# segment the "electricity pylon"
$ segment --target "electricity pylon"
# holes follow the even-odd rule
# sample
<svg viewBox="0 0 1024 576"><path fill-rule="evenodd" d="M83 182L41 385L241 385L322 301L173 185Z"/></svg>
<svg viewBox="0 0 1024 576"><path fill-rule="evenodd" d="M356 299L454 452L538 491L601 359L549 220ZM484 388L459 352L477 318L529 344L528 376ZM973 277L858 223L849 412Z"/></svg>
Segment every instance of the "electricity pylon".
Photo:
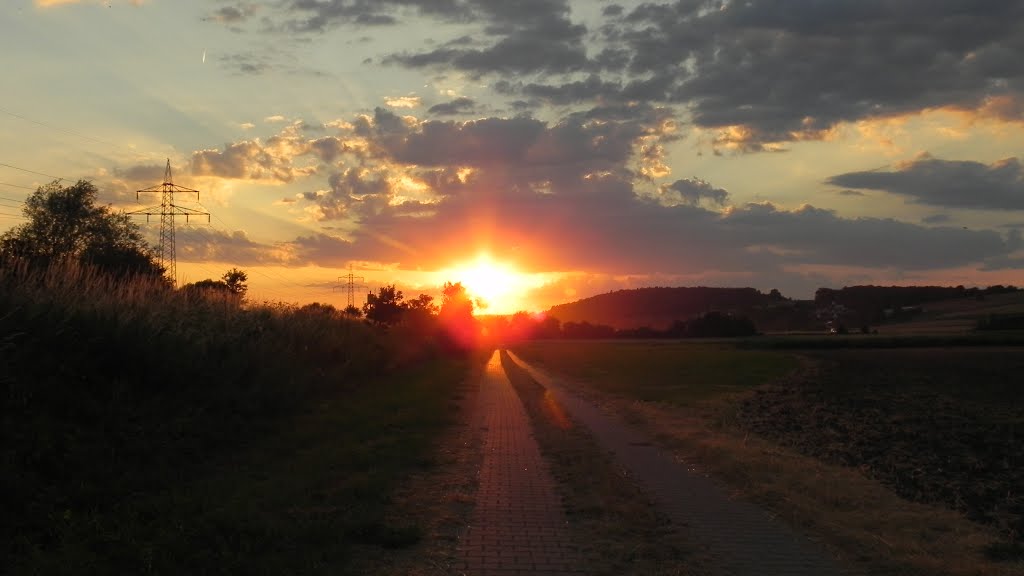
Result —
<svg viewBox="0 0 1024 576"><path fill-rule="evenodd" d="M170 162L167 158L164 180L161 184L137 191L137 202L141 193L161 193L161 204L128 213L132 215L145 215L148 223L150 216L160 216L160 236L158 252L159 263L163 266L172 283L176 286L175 222L175 216L185 216L187 223L190 217L206 217L210 221L210 213L175 205L174 200L174 193L195 193L197 202L199 198L199 191L173 184Z"/></svg>
<svg viewBox="0 0 1024 576"><path fill-rule="evenodd" d="M345 288L347 296L347 307L355 307L355 292L357 288L362 289L368 288L364 283L364 278L360 276L354 276L351 265L349 266L349 273L345 276L339 277L339 281L345 280Z"/></svg>

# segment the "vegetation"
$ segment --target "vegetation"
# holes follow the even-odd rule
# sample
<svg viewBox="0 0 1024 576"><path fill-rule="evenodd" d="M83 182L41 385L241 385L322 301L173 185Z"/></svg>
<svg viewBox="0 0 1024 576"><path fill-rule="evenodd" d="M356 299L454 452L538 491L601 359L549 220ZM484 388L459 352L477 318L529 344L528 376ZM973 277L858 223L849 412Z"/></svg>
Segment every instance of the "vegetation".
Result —
<svg viewBox="0 0 1024 576"><path fill-rule="evenodd" d="M153 254L135 223L125 214L114 212L110 207L96 206L97 188L89 182L80 179L75 185L63 186L57 181L39 188L27 198L23 211L28 221L12 229L0 236L0 257L8 261L17 259L38 267L44 267L65 260L85 263L102 273L122 277L136 276L161 277L165 271L153 260Z"/></svg>
<svg viewBox="0 0 1024 576"><path fill-rule="evenodd" d="M327 307L298 309L282 305L224 306L212 299L191 299L186 291L170 291L161 277L120 278L83 263L60 262L44 268L24 259L0 264L0 377L2 416L2 563L15 572L44 573L92 572L109 573L203 572L304 573L344 572L354 545L400 546L415 540L417 527L380 524L393 486L432 450L432 439L449 421L446 408L466 361L437 355L437 346L378 330Z"/></svg>
<svg viewBox="0 0 1024 576"><path fill-rule="evenodd" d="M701 555L683 526L675 525L650 503L650 496L642 492L623 472L610 453L599 445L585 427L581 427L569 417L557 398L502 352L501 365L515 388L531 421L533 433L557 483L570 527L577 541L581 543L587 563L578 568L589 574L676 575L684 564L688 574L705 574L708 560Z"/></svg>
<svg viewBox="0 0 1024 576"><path fill-rule="evenodd" d="M740 350L726 344L712 343L663 343L548 342L527 344L514 349L525 358L540 363L559 373L582 379L600 390L615 394L624 394L639 399L685 405L731 392L743 391L780 377L796 368L797 363L792 355L777 352Z"/></svg>
<svg viewBox="0 0 1024 576"><path fill-rule="evenodd" d="M821 350L799 358L799 369L780 379L765 371L746 378L747 386L715 386L714 374L739 374L744 369L726 365L707 371L708 380L691 366L713 347L705 343L539 342L518 347L517 353L572 377L568 384L618 414L696 469L710 471L740 497L755 501L785 521L819 538L868 574L1022 574L1020 536L1019 465L1020 390L1015 377L1022 370L1015 349ZM785 357L784 351L735 350L734 363L761 363L743 354L758 352ZM647 358L655 368L642 368Z"/></svg>
<svg viewBox="0 0 1024 576"><path fill-rule="evenodd" d="M552 307L547 314L556 317L564 323L573 322L584 322L607 325L617 329L628 329L646 326L655 329L666 329L675 321L688 319L715 310L726 312L745 312L756 307L774 305L786 300L776 290L766 295L753 288L719 288L696 287L692 288L645 288L612 292Z"/></svg>

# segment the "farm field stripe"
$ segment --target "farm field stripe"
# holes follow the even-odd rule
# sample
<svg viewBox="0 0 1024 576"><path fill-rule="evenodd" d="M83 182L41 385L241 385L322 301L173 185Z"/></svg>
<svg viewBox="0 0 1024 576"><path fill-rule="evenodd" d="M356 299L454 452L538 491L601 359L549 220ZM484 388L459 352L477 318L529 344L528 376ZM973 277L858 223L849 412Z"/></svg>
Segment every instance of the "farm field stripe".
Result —
<svg viewBox="0 0 1024 576"><path fill-rule="evenodd" d="M708 477L692 473L685 465L652 445L649 439L606 415L594 405L568 392L555 377L522 360L511 351L508 355L539 383L552 391L574 419L588 427L599 442L612 451L620 462L663 508L664 512L675 521L688 526L691 533L704 542L727 573L739 575L806 575L821 576L847 573L826 552L780 523L771 519L764 511L751 504L730 499L724 489Z"/></svg>

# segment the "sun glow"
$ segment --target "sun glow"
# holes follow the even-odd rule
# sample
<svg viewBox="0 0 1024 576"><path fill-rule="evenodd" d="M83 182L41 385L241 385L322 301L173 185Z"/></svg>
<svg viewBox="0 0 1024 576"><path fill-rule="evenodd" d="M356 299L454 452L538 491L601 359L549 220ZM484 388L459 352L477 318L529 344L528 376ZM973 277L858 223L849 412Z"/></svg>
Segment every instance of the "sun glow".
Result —
<svg viewBox="0 0 1024 576"><path fill-rule="evenodd" d="M477 312L487 314L509 314L518 310L524 293L534 285L530 278L509 264L495 261L489 255L483 254L473 261L455 266L442 272L443 281L461 282L471 296L482 301Z"/></svg>

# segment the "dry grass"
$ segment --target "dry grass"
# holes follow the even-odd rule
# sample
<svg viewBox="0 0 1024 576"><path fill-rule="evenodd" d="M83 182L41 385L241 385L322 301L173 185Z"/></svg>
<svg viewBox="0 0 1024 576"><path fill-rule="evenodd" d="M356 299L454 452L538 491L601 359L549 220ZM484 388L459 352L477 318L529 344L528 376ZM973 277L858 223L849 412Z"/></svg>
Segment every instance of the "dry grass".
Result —
<svg viewBox="0 0 1024 576"><path fill-rule="evenodd" d="M746 433L735 418L741 393L685 407L615 396L575 383L574 389L640 429L678 457L694 463L726 482L737 497L757 502L789 524L817 537L845 560L871 574L988 575L1024 575L1024 564L991 562L984 556L984 549L999 540L996 530L970 522L961 514L938 507L908 502L856 469L826 464Z"/></svg>
<svg viewBox="0 0 1024 576"><path fill-rule="evenodd" d="M569 523L587 558L587 573L597 575L617 575L671 576L710 573L709 562L691 543L684 527L675 525L660 512L614 460L585 429L571 420L554 396L502 353L503 365L529 416L535 437L557 483Z"/></svg>

